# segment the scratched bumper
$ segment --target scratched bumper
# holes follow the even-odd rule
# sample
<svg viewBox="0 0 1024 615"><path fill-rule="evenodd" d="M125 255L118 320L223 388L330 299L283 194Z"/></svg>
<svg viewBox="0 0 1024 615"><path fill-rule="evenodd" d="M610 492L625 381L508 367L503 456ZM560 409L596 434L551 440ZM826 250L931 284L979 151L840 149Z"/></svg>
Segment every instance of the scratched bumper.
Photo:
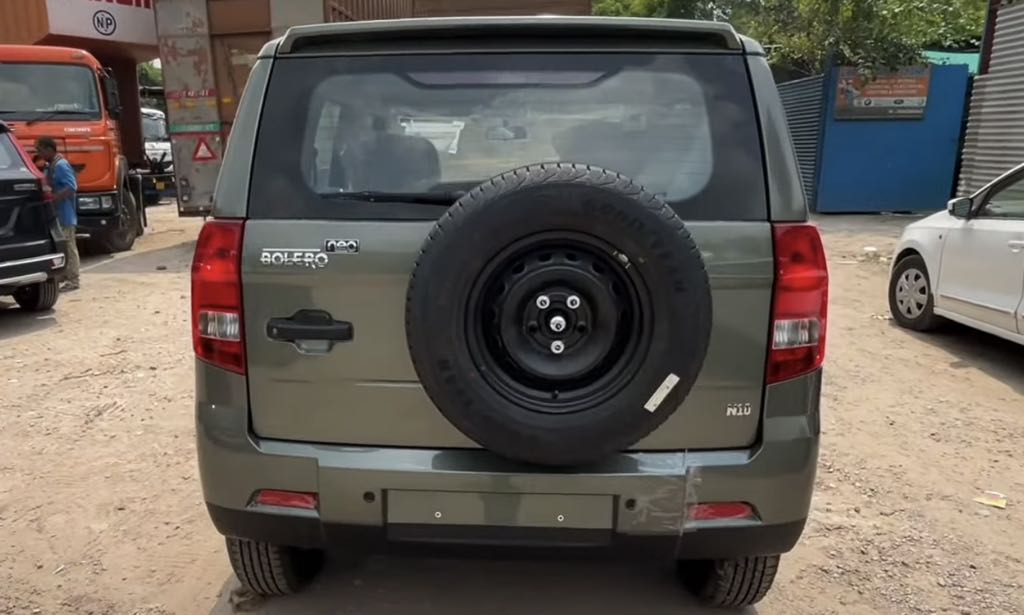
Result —
<svg viewBox="0 0 1024 615"><path fill-rule="evenodd" d="M249 430L245 379L197 362L197 433L199 464L205 498L214 523L222 534L297 546L325 546L338 536L377 540L530 545L586 545L647 544L678 557L723 557L788 551L796 543L808 513L817 459L819 374L772 387L767 391L762 441L755 448L739 450L623 453L592 467L555 471L514 463L480 450L430 450L352 447L256 439ZM687 508L698 502L738 502L751 503L758 518L740 521L689 522ZM318 493L320 506L314 512L253 506L253 495L262 488Z"/></svg>

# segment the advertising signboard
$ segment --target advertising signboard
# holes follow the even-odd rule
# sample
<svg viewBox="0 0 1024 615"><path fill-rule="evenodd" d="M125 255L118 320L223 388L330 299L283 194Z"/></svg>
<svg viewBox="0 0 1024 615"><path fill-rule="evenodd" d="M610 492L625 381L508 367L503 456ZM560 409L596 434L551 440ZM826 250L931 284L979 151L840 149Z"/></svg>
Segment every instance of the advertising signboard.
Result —
<svg viewBox="0 0 1024 615"><path fill-rule="evenodd" d="M881 72L868 76L855 67L840 67L837 83L836 110L836 120L888 120L919 119L923 117L927 106L931 74L931 66L912 66L893 71Z"/></svg>

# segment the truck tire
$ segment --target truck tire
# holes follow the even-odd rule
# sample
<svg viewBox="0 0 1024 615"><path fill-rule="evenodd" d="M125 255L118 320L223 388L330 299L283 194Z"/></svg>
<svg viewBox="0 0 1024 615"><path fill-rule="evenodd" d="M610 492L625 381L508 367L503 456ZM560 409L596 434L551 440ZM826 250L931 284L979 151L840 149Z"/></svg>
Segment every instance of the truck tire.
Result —
<svg viewBox="0 0 1024 615"><path fill-rule="evenodd" d="M139 230L139 212L134 195L126 186L122 186L119 195L117 223L116 227L97 237L94 242L96 252L105 254L109 254L131 250L137 236L141 234Z"/></svg>
<svg viewBox="0 0 1024 615"><path fill-rule="evenodd" d="M15 290L13 297L16 303L24 310L36 312L49 310L55 305L59 296L59 282L55 279L50 279L41 283L23 286Z"/></svg>
<svg viewBox="0 0 1024 615"><path fill-rule="evenodd" d="M726 608L733 609L751 606L763 599L772 586L780 561L780 555L768 555L724 560L680 562L680 573L683 582L701 605L713 608Z"/></svg>
<svg viewBox="0 0 1024 615"><path fill-rule="evenodd" d="M278 596L292 594L300 589L316 576L322 565L323 553L319 551L302 549L231 537L226 537L227 550L232 568L242 585L255 594L267 596Z"/></svg>
<svg viewBox="0 0 1024 615"><path fill-rule="evenodd" d="M489 450L509 458L542 465L567 466L593 462L630 447L668 419L693 387L705 359L712 323L710 287L701 254L682 221L667 204L626 177L600 168L570 164L543 164L511 171L482 184L458 200L434 226L419 253L407 292L406 331L411 357L422 386L443 415L461 432Z"/></svg>

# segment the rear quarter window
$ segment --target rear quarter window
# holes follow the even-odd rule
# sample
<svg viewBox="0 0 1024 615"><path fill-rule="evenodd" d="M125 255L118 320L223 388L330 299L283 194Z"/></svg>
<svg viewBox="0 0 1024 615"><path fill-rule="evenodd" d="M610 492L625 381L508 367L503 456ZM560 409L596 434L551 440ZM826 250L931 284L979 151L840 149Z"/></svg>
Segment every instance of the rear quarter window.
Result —
<svg viewBox="0 0 1024 615"><path fill-rule="evenodd" d="M15 146L11 141L11 137L6 133L0 133L0 170L11 170L25 168L25 164Z"/></svg>
<svg viewBox="0 0 1024 615"><path fill-rule="evenodd" d="M765 220L767 215L761 147L751 90L742 56L735 54L681 54L519 53L487 54L280 58L274 64L259 129L249 201L250 218L379 219L429 219L438 217L444 208L419 205L339 199L337 195L356 192L429 192L466 190L500 173L532 163L570 162L597 165L629 176L668 201L685 220Z"/></svg>

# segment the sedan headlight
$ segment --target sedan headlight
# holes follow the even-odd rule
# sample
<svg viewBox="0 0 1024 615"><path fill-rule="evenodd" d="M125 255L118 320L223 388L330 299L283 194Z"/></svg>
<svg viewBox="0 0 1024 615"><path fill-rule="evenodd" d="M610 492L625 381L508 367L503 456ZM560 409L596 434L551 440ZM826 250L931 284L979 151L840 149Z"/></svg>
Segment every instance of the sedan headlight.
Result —
<svg viewBox="0 0 1024 615"><path fill-rule="evenodd" d="M78 197L77 203L78 205L78 210L83 211L93 211L101 209L101 201L100 197L91 197Z"/></svg>

